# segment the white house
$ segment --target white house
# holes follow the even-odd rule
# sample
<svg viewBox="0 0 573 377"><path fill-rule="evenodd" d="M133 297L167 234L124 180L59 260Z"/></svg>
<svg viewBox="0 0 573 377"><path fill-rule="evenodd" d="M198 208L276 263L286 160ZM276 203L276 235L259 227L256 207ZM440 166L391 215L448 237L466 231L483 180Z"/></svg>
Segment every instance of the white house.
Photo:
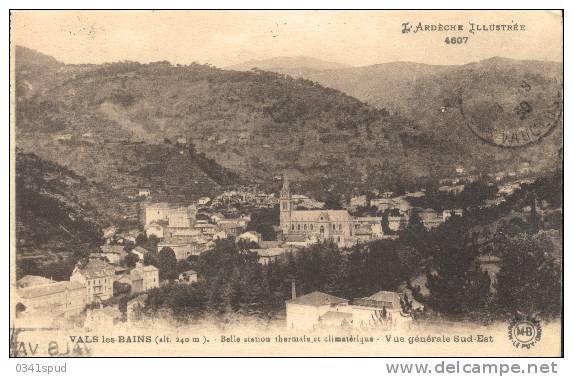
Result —
<svg viewBox="0 0 573 377"><path fill-rule="evenodd" d="M206 205L212 200L208 197L202 197L198 199L197 202L198 205Z"/></svg>
<svg viewBox="0 0 573 377"><path fill-rule="evenodd" d="M139 257L139 261L143 261L145 256L149 251L140 246L136 246L131 252Z"/></svg>
<svg viewBox="0 0 573 377"><path fill-rule="evenodd" d="M287 327L290 329L312 329L319 324L319 318L330 311L338 311L343 307L348 306L348 300L317 291L298 297L292 299L286 302L286 313Z"/></svg>
<svg viewBox="0 0 573 377"><path fill-rule="evenodd" d="M116 277L115 270L113 266L99 259L90 259L88 263L84 266L75 268L70 278L70 282L77 282L83 285L87 288L87 298L86 300L87 304L101 300L105 300L113 296L113 283Z"/></svg>
<svg viewBox="0 0 573 377"><path fill-rule="evenodd" d="M237 242L241 240L242 240L246 242L253 242L258 244L260 242L261 238L261 234L257 232L253 231L249 231L239 235L237 238Z"/></svg>
<svg viewBox="0 0 573 377"><path fill-rule="evenodd" d="M139 189L138 194L139 197L149 197L151 194L151 190L149 189Z"/></svg>
<svg viewBox="0 0 573 377"><path fill-rule="evenodd" d="M196 271L192 270L188 270L179 274L179 281L183 283L190 284L194 282L197 282L198 278L198 275Z"/></svg>

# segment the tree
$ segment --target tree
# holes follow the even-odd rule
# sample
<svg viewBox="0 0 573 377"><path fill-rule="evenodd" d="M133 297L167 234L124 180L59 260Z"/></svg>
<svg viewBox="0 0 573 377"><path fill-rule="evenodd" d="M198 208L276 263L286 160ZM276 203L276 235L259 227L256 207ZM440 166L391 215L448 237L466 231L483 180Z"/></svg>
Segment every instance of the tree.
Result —
<svg viewBox="0 0 573 377"><path fill-rule="evenodd" d="M177 273L178 275L181 273L189 270L193 268L192 267L190 263L186 260L181 260L177 261Z"/></svg>
<svg viewBox="0 0 573 377"><path fill-rule="evenodd" d="M154 251L150 251L144 255L144 257L143 264L146 266L152 265L159 268L158 257L158 253Z"/></svg>
<svg viewBox="0 0 573 377"><path fill-rule="evenodd" d="M177 261L175 253L171 248L167 247L163 247L159 253L157 263L158 263L159 275L161 280L170 279L175 279L178 277L177 272Z"/></svg>
<svg viewBox="0 0 573 377"><path fill-rule="evenodd" d="M321 272L323 276L324 285L323 288L324 292L337 296L342 295L346 292L347 275L346 260L339 248L333 243L328 243L324 245L323 254L323 262L321 268Z"/></svg>
<svg viewBox="0 0 573 377"><path fill-rule="evenodd" d="M562 279L561 268L552 255L553 251L553 245L549 240L533 237L525 234L521 234L509 239L500 247L501 259L501 268L497 275L495 285L497 293L496 300L497 306L502 313L514 314L518 311L530 315L539 314L545 317L552 317L558 315L561 311L561 289Z"/></svg>
<svg viewBox="0 0 573 377"><path fill-rule="evenodd" d="M530 194L530 210L531 210L529 219L530 233L533 234L537 233L539 230L539 216L537 212L536 205L536 197L534 193Z"/></svg>
<svg viewBox="0 0 573 377"><path fill-rule="evenodd" d="M135 254L131 252L129 252L126 256L124 260L124 265L127 267L131 268L135 267L138 261L139 261L139 257Z"/></svg>
<svg viewBox="0 0 573 377"><path fill-rule="evenodd" d="M135 244L138 246L141 246L147 243L148 239L147 235L143 232L144 233L139 233L135 240Z"/></svg>
<svg viewBox="0 0 573 377"><path fill-rule="evenodd" d="M128 253L130 253L135 247L135 246L134 242L130 241L126 241L124 247L124 251Z"/></svg>
<svg viewBox="0 0 573 377"><path fill-rule="evenodd" d="M433 268L427 274L427 286L430 291L429 304L435 309L445 314L456 315L469 313L487 308L490 298L490 280L488 275L480 269L477 259L479 252L474 239L470 240L467 235L467 231L461 219L453 218L448 223L439 228L435 238L432 252L433 258Z"/></svg>
<svg viewBox="0 0 573 377"><path fill-rule="evenodd" d="M131 292L131 285L127 283L122 283L116 280L113 284L113 295L116 296L126 294L124 295L129 295Z"/></svg>
<svg viewBox="0 0 573 377"><path fill-rule="evenodd" d="M407 227L399 233L401 240L406 244L416 248L423 254L425 254L427 247L427 233L426 229L421 220L417 212L414 212L410 215Z"/></svg>
<svg viewBox="0 0 573 377"><path fill-rule="evenodd" d="M273 225L279 225L280 211L278 205L273 208L263 208L255 210L251 215L251 220L247 226L247 231L253 230L261 234L263 240L276 240L276 234L274 230Z"/></svg>

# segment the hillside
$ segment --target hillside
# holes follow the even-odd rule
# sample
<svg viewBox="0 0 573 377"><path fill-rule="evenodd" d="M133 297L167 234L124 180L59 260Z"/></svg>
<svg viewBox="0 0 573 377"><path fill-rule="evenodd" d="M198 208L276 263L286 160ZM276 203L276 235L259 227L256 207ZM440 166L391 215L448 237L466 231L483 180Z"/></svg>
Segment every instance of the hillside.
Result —
<svg viewBox="0 0 573 377"><path fill-rule="evenodd" d="M331 178L335 184L371 183L381 169L396 176L403 155L396 131L405 120L397 116L391 117L385 112L366 105L338 91L326 88L309 81L269 72L248 72L226 71L203 65L175 66L164 61L150 64L128 63L106 64L62 80L40 96L20 101L18 108L18 145L27 150L34 150L42 157L56 161L99 181L132 181L134 185L150 184L139 179L142 169L161 161L163 168L149 168L167 180L178 179L181 185L192 189L195 181L185 178L188 168L164 169L172 166L165 158L144 151L166 148L164 141L184 134L197 151L252 182L266 183L287 170L298 177L320 181ZM57 137L70 134L71 139L63 141Z"/></svg>
<svg viewBox="0 0 573 377"><path fill-rule="evenodd" d="M104 194L104 190L68 169L51 162L43 160L33 154L16 151L16 230L18 257L34 254L55 255L61 252L78 251L82 249L87 249L101 241L101 228L109 223L107 215L94 205L91 199Z"/></svg>
<svg viewBox="0 0 573 377"><path fill-rule="evenodd" d="M17 116L18 146L82 173L87 177L123 190L146 186L166 195L173 194L186 198L212 193L227 185L242 182L271 186L275 178L285 172L301 183L304 189L317 195L348 194L354 189L371 188L391 189L397 184L413 184L420 180L451 176L454 166L461 164L474 173L486 173L515 168L520 162L529 162L537 169L558 164L561 132L557 130L543 143L527 148L504 150L481 142L465 125L456 104L458 88L508 90L514 82L526 80L544 88L559 82L556 69L548 69L544 63L492 60L462 66L438 67L408 63L395 63L363 68L332 69L308 76L320 83L279 73L256 70L246 72L223 70L207 65L172 65L167 62L144 64L128 62L88 66L61 66L43 90L31 96L18 97ZM387 107L375 99L362 98L378 106L368 105L340 91L322 85L334 85L325 78L339 79L337 86L351 94L362 96L383 94ZM174 145L178 135L187 137L186 145ZM27 76L30 82L43 80L42 72L37 72L35 77ZM17 73L27 62L20 63L17 53Z"/></svg>
<svg viewBox="0 0 573 377"><path fill-rule="evenodd" d="M285 74L298 78L328 70L350 68L350 66L339 63L325 61L310 57L305 56L285 57L280 57L258 60L252 60L242 63L230 66L224 67L224 69L239 71L248 71L254 69L269 71Z"/></svg>
<svg viewBox="0 0 573 377"><path fill-rule="evenodd" d="M454 148L460 152L458 163L467 166L474 166L480 171L511 169L521 162L527 162L539 170L550 169L560 164L559 151L562 145L562 124L558 127L541 143L524 148L506 150L482 143L470 132L460 111L460 94L488 96L488 93L504 94L508 98L523 85L530 85L533 90L537 89L548 97L560 91L563 80L561 63L534 61L522 61L497 57L460 66L436 66L416 63L400 62L326 71L305 76L305 78L342 91L359 99L391 113L398 113L412 121L402 139L405 148L419 157L425 155L429 159L437 158L429 155L445 152L435 148L440 141L447 149ZM423 145L433 150L429 152Z"/></svg>

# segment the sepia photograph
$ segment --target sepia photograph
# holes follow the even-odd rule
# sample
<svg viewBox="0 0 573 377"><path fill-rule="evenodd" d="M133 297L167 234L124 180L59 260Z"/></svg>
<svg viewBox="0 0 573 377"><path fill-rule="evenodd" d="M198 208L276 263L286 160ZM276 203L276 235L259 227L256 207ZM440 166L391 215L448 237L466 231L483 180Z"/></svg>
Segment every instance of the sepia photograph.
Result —
<svg viewBox="0 0 573 377"><path fill-rule="evenodd" d="M563 357L564 37L563 10L10 10L10 357Z"/></svg>

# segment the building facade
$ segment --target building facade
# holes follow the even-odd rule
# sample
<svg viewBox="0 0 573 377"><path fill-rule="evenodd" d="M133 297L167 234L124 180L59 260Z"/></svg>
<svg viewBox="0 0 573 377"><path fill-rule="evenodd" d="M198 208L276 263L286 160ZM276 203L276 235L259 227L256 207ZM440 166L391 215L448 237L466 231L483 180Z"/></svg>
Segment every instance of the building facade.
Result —
<svg viewBox="0 0 573 377"><path fill-rule="evenodd" d="M359 242L366 241L382 237L381 218L377 217L354 217L349 214L347 210L295 210L288 180L284 178L283 185L280 196L280 227L284 237L288 242L290 238L298 240L302 238L315 242L332 241L340 246L344 246Z"/></svg>
<svg viewBox="0 0 573 377"><path fill-rule="evenodd" d="M86 286L78 282L72 281L61 281L28 286L18 289L19 302L24 305L25 309L24 311L25 315L43 315L56 316L61 315L68 316L80 313L86 307Z"/></svg>
<svg viewBox="0 0 573 377"><path fill-rule="evenodd" d="M99 259L90 259L88 263L84 266L75 268L70 278L70 281L79 283L85 285L86 289L86 298L87 304L104 300L111 298L113 295L113 283L115 280L115 270L113 266Z"/></svg>

